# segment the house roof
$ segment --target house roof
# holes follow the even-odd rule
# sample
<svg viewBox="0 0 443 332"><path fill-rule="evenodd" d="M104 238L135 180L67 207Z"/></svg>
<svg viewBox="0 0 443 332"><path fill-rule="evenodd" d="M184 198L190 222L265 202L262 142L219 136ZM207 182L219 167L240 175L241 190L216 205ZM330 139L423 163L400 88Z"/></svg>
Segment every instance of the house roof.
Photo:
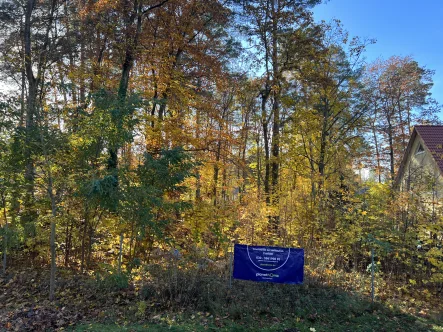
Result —
<svg viewBox="0 0 443 332"><path fill-rule="evenodd" d="M414 129L422 139L425 145L433 156L439 168L441 173L443 174L443 126L419 125L421 126L415 126Z"/></svg>
<svg viewBox="0 0 443 332"><path fill-rule="evenodd" d="M424 143L425 147L432 155L436 163L439 168L441 173L443 174L443 125L419 125L415 126L410 138L408 145L401 163L396 177L394 186L398 186L408 157L411 152L412 146L417 136L421 138Z"/></svg>

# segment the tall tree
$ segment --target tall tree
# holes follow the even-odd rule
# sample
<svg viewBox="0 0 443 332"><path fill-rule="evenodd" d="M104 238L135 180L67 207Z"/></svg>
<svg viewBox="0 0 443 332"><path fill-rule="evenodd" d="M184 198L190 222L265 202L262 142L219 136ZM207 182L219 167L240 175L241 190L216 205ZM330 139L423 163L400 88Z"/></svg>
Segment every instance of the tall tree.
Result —
<svg viewBox="0 0 443 332"><path fill-rule="evenodd" d="M422 67L410 57L402 57L394 56L386 60L378 60L368 66L365 75L365 84L367 88L365 96L370 104L374 121L374 146L377 152L377 160L384 159L378 156L386 151L388 158L388 178L393 182L397 167L410 135L413 124L418 123L423 124L436 122L435 114L438 110L438 106L430 96L430 90L433 86L432 79L433 71Z"/></svg>
<svg viewBox="0 0 443 332"><path fill-rule="evenodd" d="M266 202L278 206L279 198L279 170L280 160L282 117L282 97L285 81L284 73L288 70L288 66L294 66L298 56L302 53L303 43L296 36L301 36L305 32L304 39L309 39L315 31L311 29L312 25L311 13L308 9L321 1L263 0L246 2L243 7L244 13L248 18L247 23L242 26L251 43L257 50L258 61L260 68L264 71L260 93L261 103L261 120L263 136L265 159L265 166L264 187ZM279 221L278 215L270 219L275 228ZM284 52L289 41L294 53Z"/></svg>

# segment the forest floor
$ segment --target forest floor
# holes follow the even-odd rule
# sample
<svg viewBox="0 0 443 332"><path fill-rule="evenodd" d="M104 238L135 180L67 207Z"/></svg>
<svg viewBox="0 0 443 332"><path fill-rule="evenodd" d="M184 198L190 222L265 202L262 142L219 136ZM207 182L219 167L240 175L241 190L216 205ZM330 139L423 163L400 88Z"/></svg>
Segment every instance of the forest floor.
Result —
<svg viewBox="0 0 443 332"><path fill-rule="evenodd" d="M46 269L24 268L9 270L8 275L0 277L0 331L165 331L278 331L285 332L308 331L443 331L443 311L438 297L406 294L402 297L394 296L388 299L385 295L379 297L373 305L368 296L343 287L339 287L308 277L304 285L282 285L234 280L230 288L226 276L195 273L191 271L172 271L168 268L162 269L155 279L132 278L129 283L125 277L110 274L106 276L79 276L68 270L58 270L56 301L48 301L48 273Z"/></svg>

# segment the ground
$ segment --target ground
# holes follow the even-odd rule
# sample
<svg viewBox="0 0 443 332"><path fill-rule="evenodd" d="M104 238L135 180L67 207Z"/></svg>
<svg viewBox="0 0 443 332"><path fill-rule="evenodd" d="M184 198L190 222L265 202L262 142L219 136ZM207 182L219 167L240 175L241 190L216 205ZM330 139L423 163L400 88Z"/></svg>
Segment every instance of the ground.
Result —
<svg viewBox="0 0 443 332"><path fill-rule="evenodd" d="M59 270L56 300L50 303L48 299L48 274L46 269L27 268L23 269L12 269L0 279L0 331L50 330L67 331L275 331L287 332L308 331L443 331L443 315L437 301L421 301L405 294L403 299L397 299L397 305L392 299L378 298L374 304L367 295L339 287L308 277L304 285L282 285L234 280L230 288L228 279L223 276L182 271L161 270L165 275L160 279L128 280L126 276L111 275L103 276L83 276L68 270Z"/></svg>

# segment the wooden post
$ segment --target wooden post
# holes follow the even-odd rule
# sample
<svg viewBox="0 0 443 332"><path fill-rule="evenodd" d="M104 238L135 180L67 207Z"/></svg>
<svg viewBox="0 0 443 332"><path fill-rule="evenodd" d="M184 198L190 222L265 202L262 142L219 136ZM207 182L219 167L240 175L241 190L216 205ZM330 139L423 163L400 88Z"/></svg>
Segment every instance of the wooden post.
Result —
<svg viewBox="0 0 443 332"><path fill-rule="evenodd" d="M234 247L233 245L230 253L229 266L229 288L232 288L232 281L233 265L233 255Z"/></svg>

